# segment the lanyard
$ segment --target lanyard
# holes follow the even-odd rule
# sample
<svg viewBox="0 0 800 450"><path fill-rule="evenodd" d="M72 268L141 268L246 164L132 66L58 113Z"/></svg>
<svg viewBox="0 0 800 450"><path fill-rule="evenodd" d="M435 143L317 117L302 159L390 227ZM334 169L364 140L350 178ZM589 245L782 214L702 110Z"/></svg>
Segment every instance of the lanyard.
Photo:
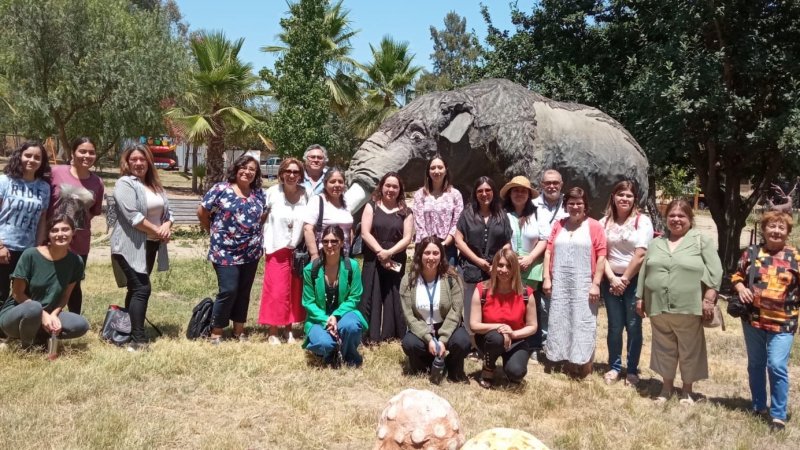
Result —
<svg viewBox="0 0 800 450"><path fill-rule="evenodd" d="M552 224L558 213L558 211L561 207L562 206L563 196L559 198L559 201L557 206L554 211L552 216L548 224ZM547 204L545 199L543 202L547 208Z"/></svg>
<svg viewBox="0 0 800 450"><path fill-rule="evenodd" d="M434 317L434 310L433 299L435 295L437 285L439 280L439 276L437 275L433 283L433 288L429 289L427 282L426 283L423 277L423 282L425 286L425 289L429 299L430 309L430 320L429 324L431 328L431 333L435 340L436 335L433 323Z"/></svg>

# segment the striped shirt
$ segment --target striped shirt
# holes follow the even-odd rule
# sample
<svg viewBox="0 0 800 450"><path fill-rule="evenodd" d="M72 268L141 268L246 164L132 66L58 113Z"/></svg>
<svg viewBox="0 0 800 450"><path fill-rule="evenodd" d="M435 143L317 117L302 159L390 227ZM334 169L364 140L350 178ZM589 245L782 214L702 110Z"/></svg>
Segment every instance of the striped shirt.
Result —
<svg viewBox="0 0 800 450"><path fill-rule="evenodd" d="M111 234L111 253L122 255L134 271L138 273L146 274L146 249L147 233L134 228L146 218L147 211L145 187L136 176L122 176L116 183L113 194L115 201L116 215L118 219ZM157 259L158 265L158 271L165 271L169 268L169 264L166 243L160 242ZM157 193L164 199L164 208L162 216L162 222L173 221L172 211L169 206L169 202L164 192ZM119 287L127 285L124 275L115 265L114 273Z"/></svg>

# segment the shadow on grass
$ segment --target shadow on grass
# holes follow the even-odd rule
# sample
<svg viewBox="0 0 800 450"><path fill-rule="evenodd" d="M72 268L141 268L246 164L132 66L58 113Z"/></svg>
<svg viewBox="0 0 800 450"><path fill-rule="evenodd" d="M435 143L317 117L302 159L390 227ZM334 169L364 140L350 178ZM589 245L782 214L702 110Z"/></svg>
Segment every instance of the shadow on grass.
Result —
<svg viewBox="0 0 800 450"><path fill-rule="evenodd" d="M752 408L752 403L750 399L739 397L708 397L707 401L721 406L727 409L732 411L736 411L749 412Z"/></svg>
<svg viewBox="0 0 800 450"><path fill-rule="evenodd" d="M154 342L159 339L164 338L179 338L184 336L184 331L181 326L173 323L167 323L165 324L156 324L156 325L163 335L159 335L153 327L148 324L146 333L151 342Z"/></svg>

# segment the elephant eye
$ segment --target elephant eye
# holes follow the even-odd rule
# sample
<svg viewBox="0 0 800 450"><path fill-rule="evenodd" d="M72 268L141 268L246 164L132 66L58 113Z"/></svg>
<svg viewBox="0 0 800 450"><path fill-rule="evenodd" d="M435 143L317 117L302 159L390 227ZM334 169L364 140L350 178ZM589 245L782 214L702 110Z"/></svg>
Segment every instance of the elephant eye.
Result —
<svg viewBox="0 0 800 450"><path fill-rule="evenodd" d="M416 142L421 140L424 139L424 134L420 131L415 130L410 133L410 139Z"/></svg>

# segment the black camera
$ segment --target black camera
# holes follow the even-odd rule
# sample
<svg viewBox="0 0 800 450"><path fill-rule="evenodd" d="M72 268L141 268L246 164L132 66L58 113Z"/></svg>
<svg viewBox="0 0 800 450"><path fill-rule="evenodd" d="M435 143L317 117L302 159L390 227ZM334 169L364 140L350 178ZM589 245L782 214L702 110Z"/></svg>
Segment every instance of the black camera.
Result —
<svg viewBox="0 0 800 450"><path fill-rule="evenodd" d="M743 318L745 319L749 317L751 312L751 305L742 302L738 296L732 296L728 301L727 309L727 313L731 316L737 318Z"/></svg>

